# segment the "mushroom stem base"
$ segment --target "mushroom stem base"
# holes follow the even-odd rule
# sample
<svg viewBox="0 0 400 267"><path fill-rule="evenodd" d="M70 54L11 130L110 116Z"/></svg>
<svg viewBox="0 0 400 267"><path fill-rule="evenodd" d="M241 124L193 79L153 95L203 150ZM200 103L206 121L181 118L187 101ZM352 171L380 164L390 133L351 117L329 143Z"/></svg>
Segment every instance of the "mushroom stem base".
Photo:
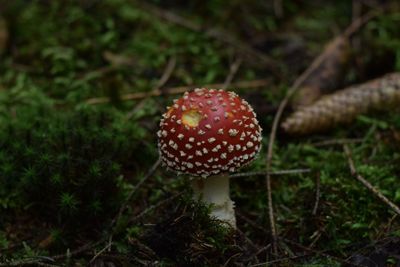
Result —
<svg viewBox="0 0 400 267"><path fill-rule="evenodd" d="M200 200L208 204L212 204L211 211L211 216L215 218L224 222L228 223L231 227L236 228L236 222L234 210L234 202L230 199L229 194L229 175L220 175L218 176L212 176L205 178L194 178L192 181L192 187L194 194L193 198L196 200Z"/></svg>

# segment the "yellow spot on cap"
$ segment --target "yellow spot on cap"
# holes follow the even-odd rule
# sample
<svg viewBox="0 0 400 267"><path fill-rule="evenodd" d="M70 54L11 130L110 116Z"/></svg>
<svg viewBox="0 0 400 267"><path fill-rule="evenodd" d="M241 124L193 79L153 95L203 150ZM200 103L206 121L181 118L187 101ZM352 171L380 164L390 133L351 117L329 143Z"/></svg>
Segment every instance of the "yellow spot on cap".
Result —
<svg viewBox="0 0 400 267"><path fill-rule="evenodd" d="M191 109L184 112L183 111L182 118L182 123L190 127L197 127L203 116L202 115L198 110Z"/></svg>

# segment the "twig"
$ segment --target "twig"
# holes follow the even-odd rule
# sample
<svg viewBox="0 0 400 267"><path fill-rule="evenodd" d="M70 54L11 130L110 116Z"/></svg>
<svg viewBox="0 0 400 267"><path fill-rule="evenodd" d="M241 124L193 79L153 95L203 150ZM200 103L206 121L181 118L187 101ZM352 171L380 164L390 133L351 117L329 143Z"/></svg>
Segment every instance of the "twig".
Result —
<svg viewBox="0 0 400 267"><path fill-rule="evenodd" d="M308 169L293 169L289 170L284 170L274 171L270 172L270 175L273 176L285 175L290 174L295 174L308 173L312 170ZM253 176L257 176L266 175L266 172L264 171L259 171L257 172L250 172L233 174L229 175L229 178L235 178Z"/></svg>
<svg viewBox="0 0 400 267"><path fill-rule="evenodd" d="M326 140L322 141L313 143L310 144L316 147L320 147L334 145L340 145L352 143L362 143L363 141L363 139L359 138L344 138L340 139Z"/></svg>
<svg viewBox="0 0 400 267"><path fill-rule="evenodd" d="M1 267L6 266L8 267L13 266L27 266L25 265L33 266L31 265L50 267L60 267L61 265L50 264L48 263L43 262L43 259L30 259L26 260L20 260L4 263L0 263L0 265Z"/></svg>
<svg viewBox="0 0 400 267"><path fill-rule="evenodd" d="M137 215L133 217L129 220L129 223L135 222L136 221L151 211L156 209L160 207L177 198L183 194L183 192L180 192L168 198L161 201L154 205L152 205L147 208L143 211Z"/></svg>
<svg viewBox="0 0 400 267"><path fill-rule="evenodd" d="M306 257L313 255L312 253L307 253L309 254L304 253L304 254L287 257L277 259L265 262L255 264L248 266L250 267L273 266L277 263L284 262L282 261L294 260ZM263 250L265 250L264 248Z"/></svg>
<svg viewBox="0 0 400 267"><path fill-rule="evenodd" d="M282 116L283 112L287 105L290 99L296 92L299 88L302 83L322 64L329 55L324 50L311 64L295 81L287 92L285 97L281 102L275 115L269 138L268 149L267 148L266 181L267 195L268 201L269 219L273 241L273 251L277 254L277 244L276 246L277 236L274 215L272 200L271 183L270 171L271 167L273 152L273 148L274 144L279 123ZM368 18L362 17L358 20L354 22L346 29L342 35L335 38L345 38L355 33L355 31L361 27L364 23L370 19L370 15L366 17Z"/></svg>
<svg viewBox="0 0 400 267"><path fill-rule="evenodd" d="M11 264L8 266L19 266L30 265L52 267L59 267L62 265L54 264L55 260L53 258L46 256L35 256L33 257L28 257L23 260L19 261L21 262L16 261L8 264ZM48 263L44 261L48 261L53 263ZM16 264L18 265L13 265Z"/></svg>
<svg viewBox="0 0 400 267"><path fill-rule="evenodd" d="M368 189L377 197L383 202L390 207L393 211L399 215L400 215L400 208L386 197L375 187L359 174L357 172L355 167L354 162L351 156L351 152L348 146L344 144L343 149L347 157L350 170L352 176L358 180L360 182Z"/></svg>
<svg viewBox="0 0 400 267"><path fill-rule="evenodd" d="M89 263L92 264L95 260L98 257L109 248L111 247L112 243L109 243L97 253L93 256Z"/></svg>
<svg viewBox="0 0 400 267"><path fill-rule="evenodd" d="M242 58L237 58L230 67L230 71L227 77L226 78L224 83L221 89L226 90L224 89L228 88L237 72L239 69L242 63Z"/></svg>
<svg viewBox="0 0 400 267"><path fill-rule="evenodd" d="M362 244L366 242L360 242L352 245L352 247L353 247L357 248L353 251L352 250L352 254L348 256L349 260L352 256L353 255L359 255L363 253L365 251L371 249L375 250L380 247L383 248L388 244L394 242L398 243L400 240L399 238L392 235L393 236L388 236L381 239L377 239L368 244Z"/></svg>
<svg viewBox="0 0 400 267"><path fill-rule="evenodd" d="M267 233L268 233L264 228L260 226L252 220L243 214L240 210L236 210L236 213L238 217L246 222L251 226L259 231L260 231L266 234Z"/></svg>
<svg viewBox="0 0 400 267"><path fill-rule="evenodd" d="M169 60L161 78L160 78L152 92L154 93L160 90L170 78L176 65L176 57L172 56ZM144 99L138 103L126 116L126 119L129 120L138 110L142 108L145 102Z"/></svg>
<svg viewBox="0 0 400 267"><path fill-rule="evenodd" d="M362 16L361 16L354 20L353 21L346 29L343 34L343 37L348 38L352 37L359 29L372 19L378 15L388 7L388 5L384 5L379 8L380 9L373 10L369 12Z"/></svg>
<svg viewBox="0 0 400 267"><path fill-rule="evenodd" d="M91 243L86 244L76 249L71 252L67 252L67 253L54 256L50 257L53 258L51 259L58 260L66 258L80 254L84 252L93 248L102 242L103 242L103 240L99 240L99 241Z"/></svg>
<svg viewBox="0 0 400 267"><path fill-rule="evenodd" d="M318 241L318 239L319 241L322 235L322 232L323 231L324 231L326 227L327 226L323 227L321 232L321 229L319 229L310 237L310 241L311 240L313 241L306 247L310 248L313 248Z"/></svg>
<svg viewBox="0 0 400 267"><path fill-rule="evenodd" d="M270 250L271 244L271 243L263 247L259 250L257 251L255 255L257 256L263 252L268 250L269 248Z"/></svg>
<svg viewBox="0 0 400 267"><path fill-rule="evenodd" d="M115 230L115 226L117 225L123 213L127 208L129 206L129 202L130 200L143 183L147 181L154 173L157 169L158 167L161 163L161 158L160 156L157 160L149 170L145 176L135 185L129 193L123 204L121 206L117 214L113 219L111 222L110 227L111 231L108 237L108 245L104 248L102 249L101 253L103 253L107 248L111 247L112 243L113 235ZM92 260L96 259L94 257Z"/></svg>
<svg viewBox="0 0 400 267"><path fill-rule="evenodd" d="M389 220L387 224L386 224L384 228L386 228L386 230L385 230L387 235L391 233L390 232L392 227L392 225L395 220L396 219L398 218L398 214L394 214ZM381 236L380 232L378 236Z"/></svg>
<svg viewBox="0 0 400 267"><path fill-rule="evenodd" d="M320 173L318 173L316 179L316 189L315 202L314 207L312 212L312 216L313 214L314 216L317 214L318 204L319 206L320 194Z"/></svg>
<svg viewBox="0 0 400 267"><path fill-rule="evenodd" d="M362 14L362 9L363 5L362 2L361 2L357 0L352 0L352 22L353 22L360 18ZM358 51L360 49L361 41L359 37L357 36L351 40L352 46L354 50L354 51ZM359 62L360 61L356 62L359 63Z"/></svg>
<svg viewBox="0 0 400 267"><path fill-rule="evenodd" d="M283 8L283 4L282 2L284 1L280 0L274 0L273 3L273 7L275 15L278 18L282 18L284 14Z"/></svg>
<svg viewBox="0 0 400 267"><path fill-rule="evenodd" d="M152 176L157 169L161 162L161 157L158 158L158 159L153 165L147 173L132 189L128 195L124 202L121 206L118 213L111 223L111 227L112 229L119 220L126 208L128 207L129 203L129 202L132 197L136 192L140 186Z"/></svg>
<svg viewBox="0 0 400 267"><path fill-rule="evenodd" d="M343 264L346 264L346 266L350 265L351 266L361 266L353 263L341 258L328 254L326 253L330 251L330 249L328 249L320 251L310 248L309 248L298 243L288 239L284 239L284 241L290 244L294 245L303 250L309 252L313 254L319 255L333 259Z"/></svg>
<svg viewBox="0 0 400 267"><path fill-rule="evenodd" d="M0 57L2 56L5 51L7 46L8 46L10 34L9 33L9 29L8 24L4 17L3 17L1 13L0 14Z"/></svg>
<svg viewBox="0 0 400 267"><path fill-rule="evenodd" d="M176 64L176 57L174 56L172 56L169 60L163 74L157 84L156 87L158 89L164 86L170 78L175 68Z"/></svg>
<svg viewBox="0 0 400 267"><path fill-rule="evenodd" d="M268 206L269 220L273 242L273 250L276 255L277 253L277 243L276 245L277 237L277 233L275 223L273 207L272 200L271 181L271 177L270 172L272 160L273 152L273 148L279 123L284 110L288 103L290 98L292 97L299 87L305 80L323 61L325 58L323 53L321 56L317 57L307 69L302 74L299 78L297 78L292 86L288 91L285 97L281 102L275 115L269 138L267 153L266 176L266 184L267 190Z"/></svg>
<svg viewBox="0 0 400 267"><path fill-rule="evenodd" d="M127 94L120 97L122 101L143 99L144 98L156 96L165 95L180 94L184 92L198 87L217 88L221 88L225 83L215 83L217 84L199 85L192 85L167 88L163 90L164 92L160 90L153 90L149 92L142 92ZM272 81L269 79L258 79L260 80L244 81L237 82L231 84L232 87L239 88L247 88L249 89L263 87L269 85ZM107 97L100 97L96 98L91 98L86 100L86 104L98 104L109 103L111 100Z"/></svg>
<svg viewBox="0 0 400 267"><path fill-rule="evenodd" d="M253 241L247 236L239 229L234 230L241 235L245 240L253 249L257 251L257 250L261 249L256 245L255 245Z"/></svg>
<svg viewBox="0 0 400 267"><path fill-rule="evenodd" d="M245 234L239 229L236 229L236 231L250 246L254 251L258 251L261 249L256 245L255 245L253 241ZM252 257L255 261L257 263L259 262L257 257L256 255L252 255Z"/></svg>
<svg viewBox="0 0 400 267"><path fill-rule="evenodd" d="M232 260L233 259L237 257L242 255L243 253L241 252L237 252L239 253L234 254L230 257L228 259L222 266L223 267L231 266L230 263Z"/></svg>

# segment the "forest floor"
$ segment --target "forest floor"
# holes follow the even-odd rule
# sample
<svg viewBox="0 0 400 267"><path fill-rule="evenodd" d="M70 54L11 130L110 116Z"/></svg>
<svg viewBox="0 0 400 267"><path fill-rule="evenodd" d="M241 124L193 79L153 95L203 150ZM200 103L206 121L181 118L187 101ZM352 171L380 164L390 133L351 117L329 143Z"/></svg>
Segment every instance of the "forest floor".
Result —
<svg viewBox="0 0 400 267"><path fill-rule="evenodd" d="M278 125L295 111L297 103L380 77L400 70L400 5L396 0L388 1L193 1L83 0L79 1L13 0L0 3L0 266L386 266L400 266L400 219L396 209L400 202L400 105L370 113L358 114L351 122L306 134L288 134ZM236 92L253 106L263 130L263 147L257 160L239 171L244 175L231 179L231 197L236 203L237 230L227 228L208 216L209 207L192 200L188 177L167 171L158 161L157 132L161 116L169 105L185 91L196 87L221 88ZM374 187L369 190L361 179ZM282 110L283 99L289 100ZM284 97L293 93L293 99Z"/></svg>

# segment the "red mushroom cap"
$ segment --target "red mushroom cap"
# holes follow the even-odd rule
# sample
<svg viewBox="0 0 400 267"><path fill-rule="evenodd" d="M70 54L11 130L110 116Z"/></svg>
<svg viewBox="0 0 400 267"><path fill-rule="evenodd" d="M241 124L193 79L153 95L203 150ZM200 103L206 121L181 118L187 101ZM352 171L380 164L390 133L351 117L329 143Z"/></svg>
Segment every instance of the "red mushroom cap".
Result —
<svg viewBox="0 0 400 267"><path fill-rule="evenodd" d="M253 160L260 150L261 146L261 129L251 106L234 92L201 88L190 92L186 92L183 97L175 100L173 106L168 108L160 123L160 129L157 134L159 138L158 147L163 162L169 168L178 172L205 177L222 173L233 172Z"/></svg>

